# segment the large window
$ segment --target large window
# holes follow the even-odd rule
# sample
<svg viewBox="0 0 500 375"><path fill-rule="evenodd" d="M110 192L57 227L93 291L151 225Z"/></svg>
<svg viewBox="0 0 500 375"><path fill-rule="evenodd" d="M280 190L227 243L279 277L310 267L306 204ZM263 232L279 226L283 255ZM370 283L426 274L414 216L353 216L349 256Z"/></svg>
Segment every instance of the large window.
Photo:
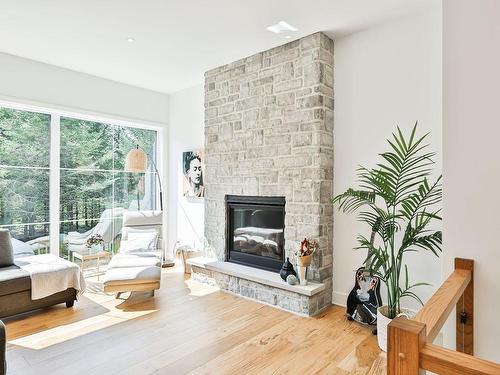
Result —
<svg viewBox="0 0 500 375"><path fill-rule="evenodd" d="M123 210L150 210L156 208L156 177L153 170L142 174L124 172L125 157L130 150L138 145L147 153L150 160L156 162L156 131L94 122L64 117L60 118L60 230L62 234L60 247L62 256L67 256L70 252L81 248L80 240L72 240L71 232L88 232L88 237L99 233L103 238L105 247L110 250L115 250L119 244Z"/></svg>
<svg viewBox="0 0 500 375"><path fill-rule="evenodd" d="M107 250L114 251L119 245L123 210L148 210L157 208L157 178L152 164L157 162L157 131L153 129L78 119L78 116L63 116L57 113L45 114L0 107L0 227L8 227L15 238L39 248L49 246L49 238L52 238L53 252L58 249L60 255L67 257L73 251L81 249L88 237L97 234L102 235ZM126 154L133 148L139 146L148 156L148 170L144 173L129 173L124 170ZM51 142L51 135L58 142ZM51 232L50 224L54 225Z"/></svg>
<svg viewBox="0 0 500 375"><path fill-rule="evenodd" d="M0 227L9 229L13 237L25 242L36 243L41 247L48 247L49 225L49 195L50 127L51 119L50 115L4 108L0 108Z"/></svg>

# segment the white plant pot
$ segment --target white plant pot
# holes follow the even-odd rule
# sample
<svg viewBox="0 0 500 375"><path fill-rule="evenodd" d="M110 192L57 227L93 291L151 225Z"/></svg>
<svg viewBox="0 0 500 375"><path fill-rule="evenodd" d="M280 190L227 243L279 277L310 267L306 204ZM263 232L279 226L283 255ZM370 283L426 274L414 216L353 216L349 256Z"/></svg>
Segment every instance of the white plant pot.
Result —
<svg viewBox="0 0 500 375"><path fill-rule="evenodd" d="M385 352L387 351L387 343L388 331L387 333L388 325L393 320L386 317L388 309L386 305L377 308L377 336L378 344L381 350ZM401 310L402 312L397 316L402 316L410 319L415 316L415 312L409 309L403 308Z"/></svg>

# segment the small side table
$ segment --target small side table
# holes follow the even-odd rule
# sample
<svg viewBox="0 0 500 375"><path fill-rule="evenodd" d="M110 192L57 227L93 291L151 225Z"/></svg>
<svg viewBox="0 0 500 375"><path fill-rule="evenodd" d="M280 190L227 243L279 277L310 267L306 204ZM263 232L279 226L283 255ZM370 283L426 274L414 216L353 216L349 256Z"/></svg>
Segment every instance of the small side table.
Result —
<svg viewBox="0 0 500 375"><path fill-rule="evenodd" d="M100 268L100 260L103 258L111 258L111 254L109 252L105 251L101 248L85 248L80 250L73 250L71 256L73 263L75 258L80 260L80 267L83 273L85 266L86 261L97 259L97 272L98 278L100 273L99 266Z"/></svg>

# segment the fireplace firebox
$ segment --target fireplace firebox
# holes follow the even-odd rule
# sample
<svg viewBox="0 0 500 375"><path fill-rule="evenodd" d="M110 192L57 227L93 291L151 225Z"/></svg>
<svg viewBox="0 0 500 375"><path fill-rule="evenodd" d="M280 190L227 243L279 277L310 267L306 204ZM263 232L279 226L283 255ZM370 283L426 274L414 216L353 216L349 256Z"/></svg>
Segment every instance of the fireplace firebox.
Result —
<svg viewBox="0 0 500 375"><path fill-rule="evenodd" d="M284 261L284 246L285 210L285 197L263 197L226 195L226 261L273 271L279 271Z"/></svg>

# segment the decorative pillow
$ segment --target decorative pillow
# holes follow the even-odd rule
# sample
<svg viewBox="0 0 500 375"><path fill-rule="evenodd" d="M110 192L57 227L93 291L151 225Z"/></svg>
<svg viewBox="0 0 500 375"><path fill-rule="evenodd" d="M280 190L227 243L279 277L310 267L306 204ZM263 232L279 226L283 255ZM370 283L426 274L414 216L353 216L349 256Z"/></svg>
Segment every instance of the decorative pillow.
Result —
<svg viewBox="0 0 500 375"><path fill-rule="evenodd" d="M12 266L14 263L13 251L12 247L11 238L9 230L5 229L0 229L0 267Z"/></svg>
<svg viewBox="0 0 500 375"><path fill-rule="evenodd" d="M128 237L129 233L157 233L159 236L161 229L162 228L157 226L153 225L151 226L143 226L139 228L135 227L123 227L122 230L122 240L128 240Z"/></svg>
<svg viewBox="0 0 500 375"><path fill-rule="evenodd" d="M12 243L14 259L15 258L26 256L30 256L34 255L34 252L32 247L28 244L19 240L18 240L14 238L11 239Z"/></svg>
<svg viewBox="0 0 500 375"><path fill-rule="evenodd" d="M122 240L120 248L120 253L143 252L148 252L155 251L157 248L158 233L156 232L147 231L149 232L129 232L126 240Z"/></svg>

